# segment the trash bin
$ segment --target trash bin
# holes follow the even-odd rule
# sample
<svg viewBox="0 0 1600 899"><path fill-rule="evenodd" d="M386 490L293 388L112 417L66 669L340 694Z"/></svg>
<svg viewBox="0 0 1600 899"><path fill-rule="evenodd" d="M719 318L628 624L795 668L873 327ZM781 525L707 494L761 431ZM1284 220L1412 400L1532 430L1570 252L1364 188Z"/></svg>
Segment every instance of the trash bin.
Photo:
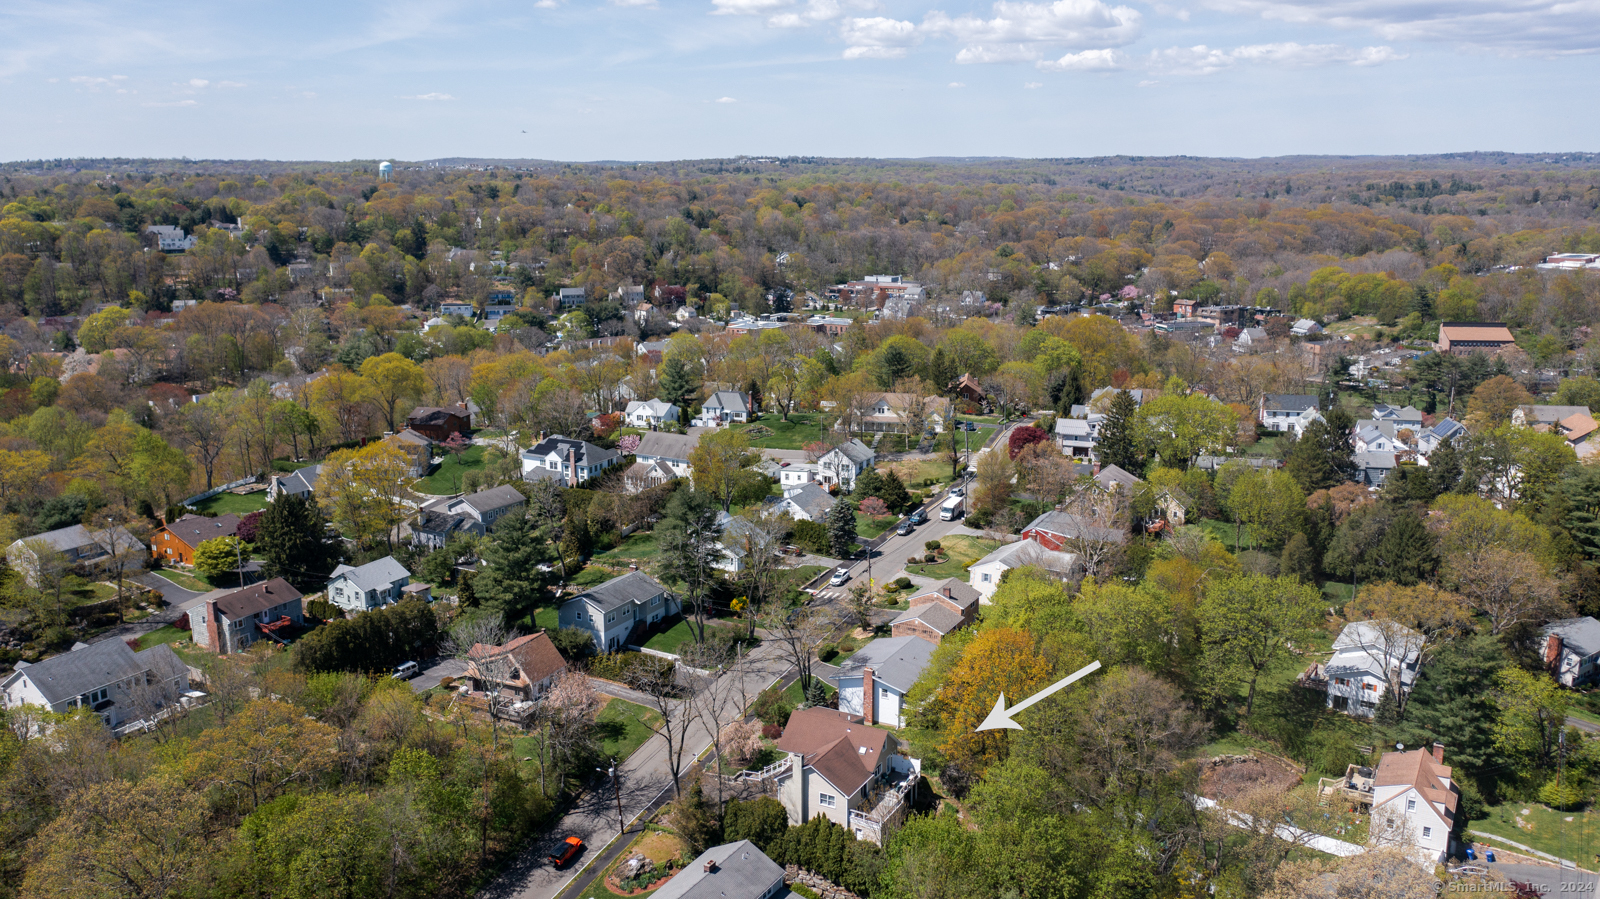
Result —
<svg viewBox="0 0 1600 899"><path fill-rule="evenodd" d="M1476 860L1475 848L1471 846L1467 846L1465 852L1466 856L1469 861Z"/></svg>
<svg viewBox="0 0 1600 899"><path fill-rule="evenodd" d="M1493 850L1485 850L1485 856L1487 863L1495 863L1496 860L1495 855Z"/></svg>

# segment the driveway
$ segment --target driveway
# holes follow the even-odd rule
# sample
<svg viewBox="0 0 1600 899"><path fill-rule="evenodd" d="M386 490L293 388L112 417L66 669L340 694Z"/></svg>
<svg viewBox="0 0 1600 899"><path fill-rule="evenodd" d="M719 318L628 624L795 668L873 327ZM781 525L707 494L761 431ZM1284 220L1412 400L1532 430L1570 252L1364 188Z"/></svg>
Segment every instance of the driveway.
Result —
<svg viewBox="0 0 1600 899"><path fill-rule="evenodd" d="M1487 864L1481 861L1474 862L1507 879L1527 883L1542 894L1553 898L1565 895L1594 897L1600 887L1600 880L1595 873L1568 868L1521 863L1508 863Z"/></svg>
<svg viewBox="0 0 1600 899"><path fill-rule="evenodd" d="M467 671L467 660L452 658L431 660L419 675L411 680L411 684L414 691L420 693L437 686L443 677L462 677Z"/></svg>
<svg viewBox="0 0 1600 899"><path fill-rule="evenodd" d="M182 587L175 583L152 572L146 571L126 579L151 589L158 591L169 606L176 608L203 594Z"/></svg>
<svg viewBox="0 0 1600 899"><path fill-rule="evenodd" d="M203 594L188 590L150 572L142 572L125 577L126 582L156 590L161 593L164 605L143 620L115 626L93 637L94 643L110 639L130 639L139 637L173 623L180 617L182 604Z"/></svg>

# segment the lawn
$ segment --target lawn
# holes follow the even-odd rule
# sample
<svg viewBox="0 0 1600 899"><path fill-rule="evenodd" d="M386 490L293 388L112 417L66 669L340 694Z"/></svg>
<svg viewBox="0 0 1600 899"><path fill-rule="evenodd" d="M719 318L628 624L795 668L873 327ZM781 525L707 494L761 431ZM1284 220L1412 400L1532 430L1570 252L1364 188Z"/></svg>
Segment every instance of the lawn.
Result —
<svg viewBox="0 0 1600 899"><path fill-rule="evenodd" d="M461 478L466 472L483 468L483 456L486 448L481 445L473 445L461 453L459 464L455 454L446 453L438 469L426 477L419 480L413 485L413 489L420 493L431 495L447 495L461 492Z"/></svg>
<svg viewBox="0 0 1600 899"><path fill-rule="evenodd" d="M584 589L593 588L620 575L601 565L590 564L585 566L581 571L571 577L569 583Z"/></svg>
<svg viewBox="0 0 1600 899"><path fill-rule="evenodd" d="M191 638L191 631L169 624L142 636L138 639L138 649L142 651L157 645L173 643L182 640L187 640Z"/></svg>
<svg viewBox="0 0 1600 899"><path fill-rule="evenodd" d="M654 735L651 725L661 721L658 713L640 705L613 697L608 699L596 718L601 754L607 760L614 759L620 763Z"/></svg>
<svg viewBox="0 0 1600 899"><path fill-rule="evenodd" d="M263 490L242 495L225 492L205 500L193 504L193 508L204 514L220 515L230 513L241 515L264 510L267 506L267 492Z"/></svg>
<svg viewBox="0 0 1600 899"><path fill-rule="evenodd" d="M931 480L942 484L951 480L950 466L944 445L936 446L936 451L941 455L933 459L897 461L884 466L893 470L911 490L926 490L916 485Z"/></svg>
<svg viewBox="0 0 1600 899"><path fill-rule="evenodd" d="M534 614L534 624L539 630L554 631L559 629L559 609L553 606L538 608Z"/></svg>
<svg viewBox="0 0 1600 899"><path fill-rule="evenodd" d="M658 550L653 532L643 532L630 535L614 548L595 555L594 559L610 564L626 565L631 562L640 563L653 559L658 555Z"/></svg>
<svg viewBox="0 0 1600 899"><path fill-rule="evenodd" d="M857 536L869 539L876 537L895 525L900 519L896 516L869 517L857 511L855 515Z"/></svg>
<svg viewBox="0 0 1600 899"><path fill-rule="evenodd" d="M163 578L185 589L197 592L208 592L216 588L208 581L197 574L171 568L164 568L154 572L158 576Z"/></svg>
<svg viewBox="0 0 1600 899"><path fill-rule="evenodd" d="M680 647L686 643L692 642L694 638L690 623L687 619L679 616L670 628L653 633L643 644L645 648L676 655Z"/></svg>
<svg viewBox="0 0 1600 899"><path fill-rule="evenodd" d="M782 694L785 700L795 707L799 707L804 701L798 679L787 687ZM824 689L829 697L836 695L837 689L823 681ZM837 664L839 660L837 659L829 664Z"/></svg>
<svg viewBox="0 0 1600 899"><path fill-rule="evenodd" d="M1600 843L1600 813L1591 807L1582 811L1557 812L1536 801L1512 802L1489 807L1487 818L1467 822L1467 829L1479 833L1474 838L1481 858L1485 843L1492 847L1497 844L1493 838L1480 836L1486 833L1528 846L1559 858L1571 859L1588 868Z"/></svg>
<svg viewBox="0 0 1600 899"><path fill-rule="evenodd" d="M1231 552L1237 553L1243 549L1252 548L1252 539L1249 527L1239 527L1232 523L1214 519L1203 519L1198 522L1206 533L1223 544Z"/></svg>
<svg viewBox="0 0 1600 899"><path fill-rule="evenodd" d="M787 422L779 415L764 415L758 422L731 425L730 430L744 431L756 426L763 427L771 431L770 435L752 439L751 448L799 450L809 443L822 439L817 413L791 413Z"/></svg>
<svg viewBox="0 0 1600 899"><path fill-rule="evenodd" d="M944 560L933 564L908 565L906 569L910 574L938 579L955 578L965 580L967 576L967 566L1001 546L999 542L963 535L955 535L942 538L941 546L947 556Z"/></svg>

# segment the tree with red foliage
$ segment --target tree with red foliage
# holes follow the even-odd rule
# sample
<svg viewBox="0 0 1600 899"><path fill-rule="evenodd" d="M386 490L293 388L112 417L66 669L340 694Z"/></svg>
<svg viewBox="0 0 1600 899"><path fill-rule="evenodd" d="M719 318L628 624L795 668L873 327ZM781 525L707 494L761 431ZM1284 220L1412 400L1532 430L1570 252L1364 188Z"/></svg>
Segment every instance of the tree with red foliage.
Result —
<svg viewBox="0 0 1600 899"><path fill-rule="evenodd" d="M862 513L871 517L881 517L889 514L889 510L885 502L881 498L875 497L868 497L860 502L859 509Z"/></svg>
<svg viewBox="0 0 1600 899"><path fill-rule="evenodd" d="M442 442L443 448L454 455L459 466L461 454L471 446L471 441L459 432L452 432L448 438Z"/></svg>
<svg viewBox="0 0 1600 899"><path fill-rule="evenodd" d="M603 440L620 427L623 416L619 413L608 413L596 417L591 424L594 435L597 439Z"/></svg>
<svg viewBox="0 0 1600 899"><path fill-rule="evenodd" d="M1042 429L1030 425L1026 425L1014 429L1009 437L1008 448L1010 458L1015 460L1024 448L1035 443L1045 442L1050 439L1050 435Z"/></svg>
<svg viewBox="0 0 1600 899"><path fill-rule="evenodd" d="M256 538L263 512L258 511L249 513L241 518L236 528L236 537L247 543L253 543Z"/></svg>

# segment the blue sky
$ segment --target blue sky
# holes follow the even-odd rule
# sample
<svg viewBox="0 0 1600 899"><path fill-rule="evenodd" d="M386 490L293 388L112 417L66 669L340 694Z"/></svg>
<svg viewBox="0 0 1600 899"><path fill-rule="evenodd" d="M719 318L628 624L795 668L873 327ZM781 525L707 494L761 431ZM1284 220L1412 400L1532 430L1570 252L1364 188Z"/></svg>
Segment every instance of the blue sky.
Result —
<svg viewBox="0 0 1600 899"><path fill-rule="evenodd" d="M5 0L0 13L0 159L100 156L309 159L477 157L640 160L780 154L843 156L1080 156L1123 153L1255 156L1303 153L1416 153L1467 150L1597 150L1600 121L1588 108L1600 66L1600 0L1053 0L526 0L519 2L154 3L143 0Z"/></svg>

